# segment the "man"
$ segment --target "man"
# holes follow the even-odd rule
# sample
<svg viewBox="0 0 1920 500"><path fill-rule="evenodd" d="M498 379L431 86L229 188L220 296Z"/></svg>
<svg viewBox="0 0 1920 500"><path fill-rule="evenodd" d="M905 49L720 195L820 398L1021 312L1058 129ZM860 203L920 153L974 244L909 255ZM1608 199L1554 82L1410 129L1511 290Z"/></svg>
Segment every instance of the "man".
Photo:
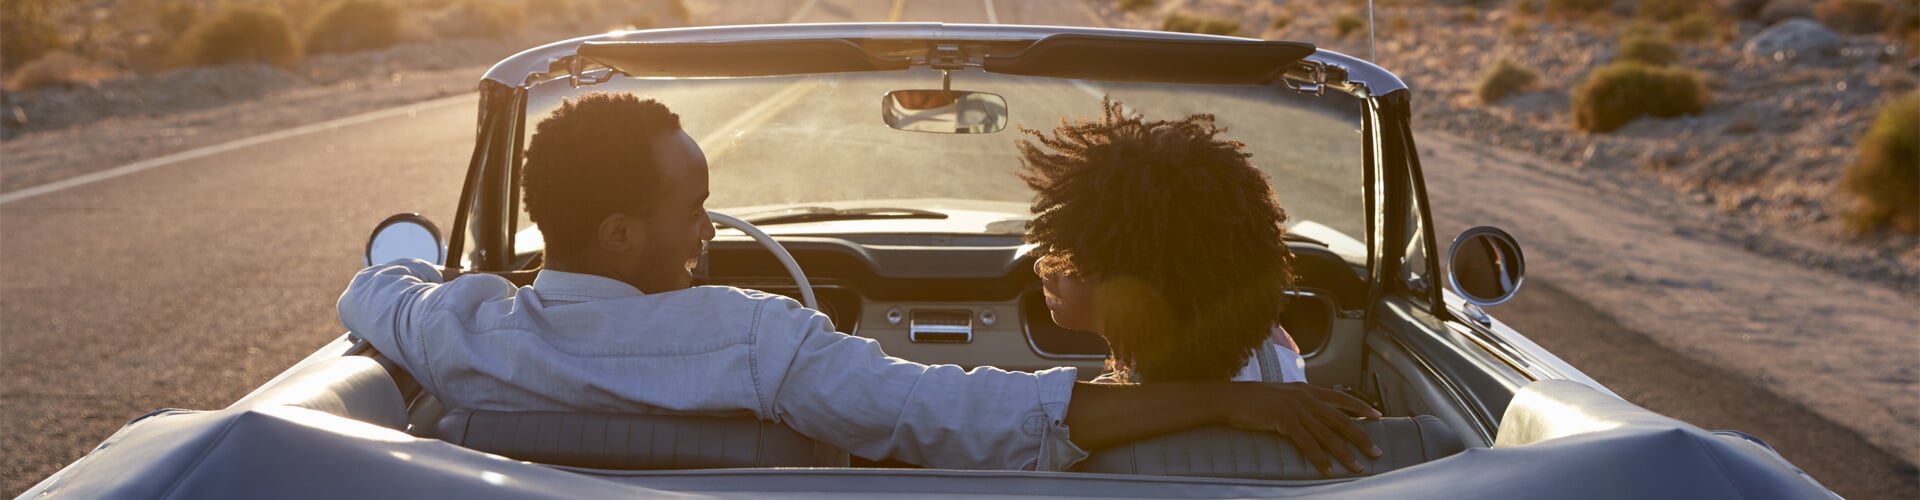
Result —
<svg viewBox="0 0 1920 500"><path fill-rule="evenodd" d="M934 467L1064 470L1097 449L1189 427L1217 423L1283 433L1325 472L1330 452L1351 470L1361 471L1348 442L1377 457L1378 451L1345 413L1377 419L1378 413L1350 396L1301 384L1203 383L1104 385L1077 383L1072 367L1029 373L923 365L886 356L874 341L835 332L826 316L785 297L728 287L691 287L691 266L715 231L702 206L709 190L705 156L664 105L626 95L590 94L564 104L538 126L525 154L525 209L546 238L546 265L531 286L518 288L496 275L474 275L442 283L440 270L419 260L372 267L357 275L338 303L343 324L407 369L449 407L515 411L553 410L695 414L751 414L870 459L890 458Z"/></svg>

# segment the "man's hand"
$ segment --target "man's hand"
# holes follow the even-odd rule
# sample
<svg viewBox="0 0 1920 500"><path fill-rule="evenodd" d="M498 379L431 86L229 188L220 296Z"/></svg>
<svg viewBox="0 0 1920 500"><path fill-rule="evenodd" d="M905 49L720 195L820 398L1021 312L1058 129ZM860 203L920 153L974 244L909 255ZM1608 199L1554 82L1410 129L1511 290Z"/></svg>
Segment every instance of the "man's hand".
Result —
<svg viewBox="0 0 1920 500"><path fill-rule="evenodd" d="M1236 428L1277 433L1286 436L1324 476L1332 477L1328 456L1330 451L1349 470L1357 473L1365 471L1347 444L1351 444L1364 451L1369 458L1378 458L1382 453L1351 417L1378 419L1381 415L1362 401L1337 391L1301 383L1234 383L1238 396L1228 415L1228 424Z"/></svg>

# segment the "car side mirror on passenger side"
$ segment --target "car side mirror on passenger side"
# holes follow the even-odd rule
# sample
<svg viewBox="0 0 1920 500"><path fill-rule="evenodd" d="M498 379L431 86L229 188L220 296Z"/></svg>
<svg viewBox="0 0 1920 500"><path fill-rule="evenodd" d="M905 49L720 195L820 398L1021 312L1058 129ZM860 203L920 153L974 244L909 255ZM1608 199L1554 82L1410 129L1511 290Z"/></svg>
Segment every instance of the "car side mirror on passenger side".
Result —
<svg viewBox="0 0 1920 500"><path fill-rule="evenodd" d="M414 258L428 261L439 267L445 265L445 250L439 229L431 220L417 213L404 213L391 216L378 224L371 234L366 247L364 264L368 266L390 262L405 258Z"/></svg>
<svg viewBox="0 0 1920 500"><path fill-rule="evenodd" d="M1503 230L1489 226L1478 226L1465 231L1455 239L1448 253L1448 277L1452 290L1470 304L1482 307L1491 307L1507 302L1515 295L1523 282L1525 269L1524 257L1517 241Z"/></svg>

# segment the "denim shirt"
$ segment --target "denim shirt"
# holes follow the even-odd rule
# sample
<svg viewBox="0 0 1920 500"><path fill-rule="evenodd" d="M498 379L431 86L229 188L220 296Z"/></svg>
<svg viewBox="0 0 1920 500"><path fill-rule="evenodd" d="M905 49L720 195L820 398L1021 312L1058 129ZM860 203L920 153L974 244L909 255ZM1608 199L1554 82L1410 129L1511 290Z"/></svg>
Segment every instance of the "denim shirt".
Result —
<svg viewBox="0 0 1920 500"><path fill-rule="evenodd" d="M422 260L405 260L361 270L338 301L339 316L349 331L407 369L448 407L510 411L585 411L752 417L787 425L802 434L869 459L894 459L932 467L1064 470L1087 456L1070 441L1064 418L1077 373L1070 367L1025 374L984 367L965 372L953 365L929 366L887 356L874 340L837 333L826 316L783 296L729 287L699 287L647 295L620 281L594 275L543 270L531 287L517 287L497 275L473 274L442 284L438 268Z"/></svg>

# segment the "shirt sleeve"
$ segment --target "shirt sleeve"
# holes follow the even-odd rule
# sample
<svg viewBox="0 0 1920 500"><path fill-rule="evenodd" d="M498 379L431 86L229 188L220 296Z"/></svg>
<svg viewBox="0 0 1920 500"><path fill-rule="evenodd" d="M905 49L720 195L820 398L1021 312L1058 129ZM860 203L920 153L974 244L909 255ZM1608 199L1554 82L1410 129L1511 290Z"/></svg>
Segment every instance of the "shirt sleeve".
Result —
<svg viewBox="0 0 1920 500"><path fill-rule="evenodd" d="M771 400L762 402L768 414L803 434L869 459L894 459L930 467L977 469L1065 470L1088 455L1072 443L1064 418L1077 376L1074 368L1055 368L1034 373L1010 372L986 366L964 371L953 365L924 365L886 355L874 340L836 333L825 316L786 299L764 303L757 341L755 384L771 382Z"/></svg>
<svg viewBox="0 0 1920 500"><path fill-rule="evenodd" d="M431 290L439 286L442 276L436 266L423 260L404 259L364 269L357 274L339 299L337 306L340 320L352 336L365 340L381 353L413 371L416 378L431 391L438 388L428 378L427 370L413 369L424 366L426 352L414 323L424 320L424 303Z"/></svg>

